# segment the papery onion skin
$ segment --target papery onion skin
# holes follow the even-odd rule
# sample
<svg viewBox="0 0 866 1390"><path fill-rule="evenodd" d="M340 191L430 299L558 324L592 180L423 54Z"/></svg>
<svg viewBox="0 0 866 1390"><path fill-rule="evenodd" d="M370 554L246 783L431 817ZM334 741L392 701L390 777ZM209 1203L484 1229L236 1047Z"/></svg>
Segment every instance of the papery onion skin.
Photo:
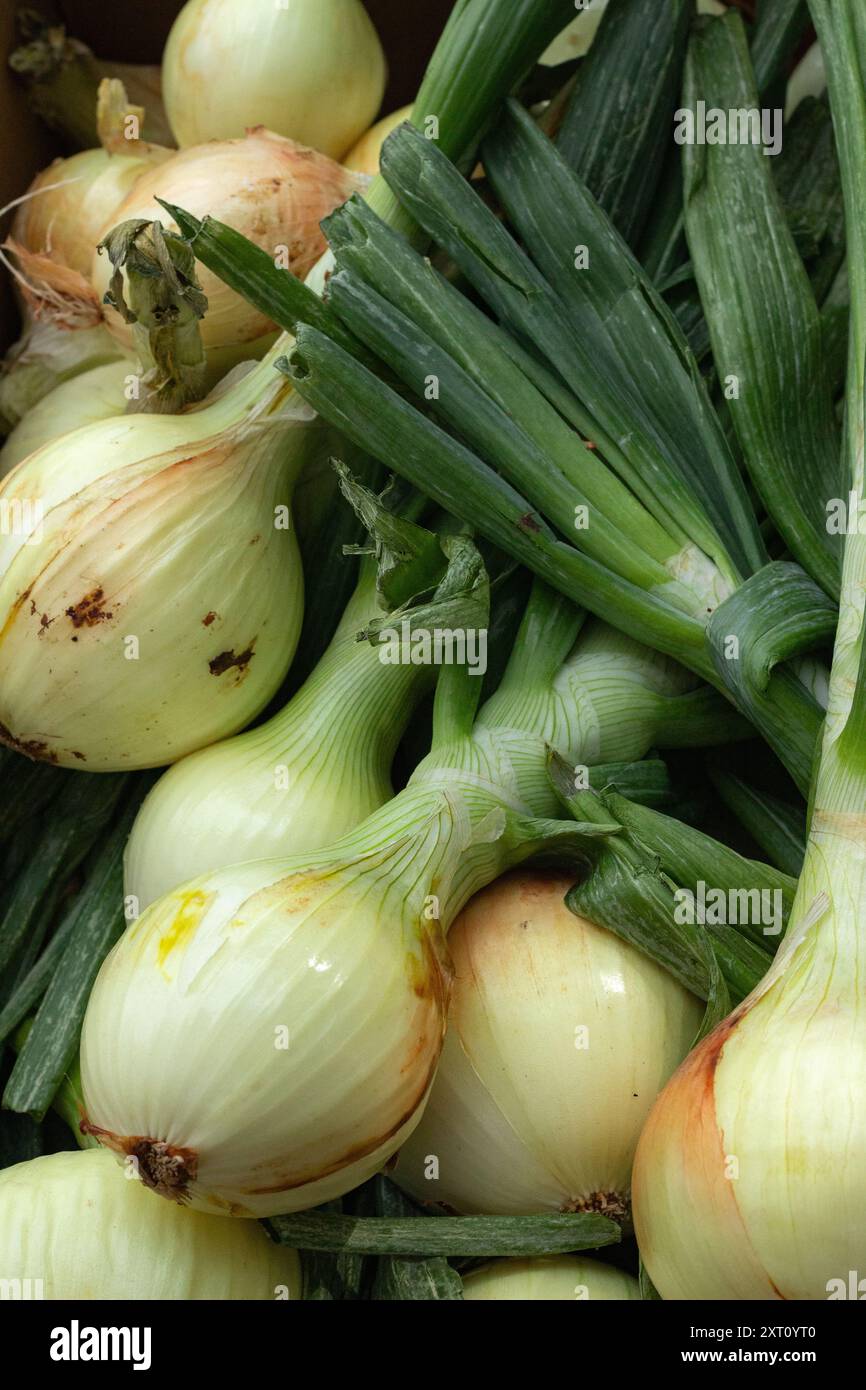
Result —
<svg viewBox="0 0 866 1390"><path fill-rule="evenodd" d="M465 1301L607 1301L618 1300L639 1301L641 1297L638 1281L623 1271L593 1259L563 1255L521 1259L511 1258L494 1261L463 1276L463 1296Z"/></svg>
<svg viewBox="0 0 866 1390"><path fill-rule="evenodd" d="M462 1213L529 1214L560 1210L601 1212L628 1219L631 1165L641 1126L657 1093L686 1052L700 1024L702 1005L662 968L607 931L571 913L563 901L575 875L522 870L505 876L476 896L451 928L449 943L455 974L448 1032L438 1073L422 1120L399 1155L392 1178L420 1201L437 1202Z"/></svg>
<svg viewBox="0 0 866 1390"><path fill-rule="evenodd" d="M339 160L375 119L384 93L387 71L383 50L373 25L360 0L292 0L288 5L268 0L189 0L174 22L163 57L163 91L167 113L176 139L181 148L208 140L240 137L248 126L261 124Z"/></svg>
<svg viewBox="0 0 866 1390"><path fill-rule="evenodd" d="M136 142L129 142L129 153L117 153L98 147L55 161L37 175L28 188L25 200L17 208L12 223L11 238L29 252L46 254L85 278L89 278L94 249L103 228L128 196L136 183L143 175L171 157L172 151Z"/></svg>
<svg viewBox="0 0 866 1390"><path fill-rule="evenodd" d="M167 162L138 181L128 197L116 209L95 240L100 241L116 225L132 219L160 220L167 229L177 229L155 198L178 204L196 216L213 216L251 239L302 280L327 247L319 223L351 194L366 185L364 180L322 155L261 127L250 130L244 138L208 143L179 151ZM209 308L199 328L211 368L231 366L239 355L258 356L277 328L267 317L224 284L216 274L197 262L196 271ZM101 303L113 270L107 256L91 252L90 272L94 293ZM120 345L130 351L133 331L113 309L107 308L106 323Z"/></svg>
<svg viewBox="0 0 866 1390"><path fill-rule="evenodd" d="M68 382L63 382L29 410L8 437L0 453L0 478L5 477L15 466L41 447L84 425L123 414L126 407L125 387L136 368L134 362L121 360L92 368Z"/></svg>
<svg viewBox="0 0 866 1390"><path fill-rule="evenodd" d="M861 818L825 818L817 810L788 934L765 981L683 1063L655 1104L641 1138L634 1173L635 1226L651 1279L664 1299L827 1300L836 1282L866 1267L866 1061L864 1047L862 982L858 966L866 885L866 855Z"/></svg>
<svg viewBox="0 0 866 1390"><path fill-rule="evenodd" d="M263 1229L252 1224L220 1221L164 1203L155 1204L131 1171L126 1174L108 1152L93 1150L57 1153L18 1164L0 1172L0 1274L3 1280L41 1280L41 1296L48 1300L249 1300L300 1299L301 1273L297 1253L271 1242Z"/></svg>
<svg viewBox="0 0 866 1390"><path fill-rule="evenodd" d="M257 714L279 686L294 653L303 610L303 580L292 526L277 526L277 508L288 508L295 476L314 440L308 412L266 361L216 404L181 416L126 416L87 426L29 456L0 485L0 502L8 508L34 501L28 521L0 536L0 740L30 756L88 772L157 766L236 731Z"/></svg>

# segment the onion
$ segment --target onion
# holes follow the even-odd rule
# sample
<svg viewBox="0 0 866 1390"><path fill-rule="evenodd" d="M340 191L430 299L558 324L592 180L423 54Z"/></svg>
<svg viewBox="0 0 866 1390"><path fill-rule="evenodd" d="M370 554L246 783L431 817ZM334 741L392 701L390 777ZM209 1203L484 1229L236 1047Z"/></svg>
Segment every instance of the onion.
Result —
<svg viewBox="0 0 866 1390"><path fill-rule="evenodd" d="M63 26L31 9L19 9L16 17L22 44L9 55L9 66L27 86L30 105L50 128L58 132L69 148L88 149L97 139L96 111L100 82L107 77L122 81L132 101L143 107L141 132L144 139L168 145L173 141L162 104L160 67L138 64L104 63L97 59L86 45L67 34Z"/></svg>
<svg viewBox="0 0 866 1390"><path fill-rule="evenodd" d="M11 235L16 250L26 263L27 256L45 256L88 280L95 245L102 230L142 176L172 158L173 151L124 136L124 122L130 114L122 84L105 80L101 90L100 146L55 161L35 177L16 210ZM87 293L86 283L82 285L82 295Z"/></svg>
<svg viewBox="0 0 866 1390"><path fill-rule="evenodd" d="M150 1200L131 1167L124 1176L106 1152L92 1150L58 1153L23 1162L0 1172L0 1262L4 1286L20 1280L21 1296L60 1300L242 1300L297 1299L301 1297L300 1263L296 1252L272 1243L259 1225L219 1221Z"/></svg>
<svg viewBox="0 0 866 1390"><path fill-rule="evenodd" d="M685 1061L653 1107L640 1143L635 1168L635 1223L643 1257L655 1286L665 1299L820 1300L862 1263L866 1193L866 1069L863 1052L863 1001L858 966L866 876L866 853L861 842L831 816L817 810L787 936L765 980Z"/></svg>
<svg viewBox="0 0 866 1390"><path fill-rule="evenodd" d="M785 120L789 119L800 104L807 97L820 97L826 89L827 81L822 51L819 43L815 42L807 50L794 69L787 85L785 105Z"/></svg>
<svg viewBox="0 0 866 1390"><path fill-rule="evenodd" d="M138 140L125 138L127 118L141 111L128 106L125 92L120 82L106 79L100 86L99 115L100 147L56 160L38 175L18 203L6 249L14 255L14 282L24 310L24 334L7 356L0 385L0 415L12 426L53 387L74 374L123 355L102 328L102 308L89 280L94 249L105 225L144 174L171 157L171 151Z"/></svg>
<svg viewBox="0 0 866 1390"><path fill-rule="evenodd" d="M15 427L0 452L0 478L5 477L15 466L41 447L84 425L108 419L123 414L128 403L125 392L135 366L130 361L122 360L92 368L71 380L58 385L33 407Z"/></svg>
<svg viewBox="0 0 866 1390"><path fill-rule="evenodd" d="M278 714L260 727L182 759L161 778L141 807L128 842L125 859L125 892L142 909L184 881L226 864L318 849L357 826L391 797L390 763L417 698L433 681L432 667L382 664L379 650L355 639L370 617L381 616L376 604L374 567L364 572L330 647L304 686Z"/></svg>
<svg viewBox="0 0 866 1390"><path fill-rule="evenodd" d="M135 363L130 361L102 323L87 327L64 326L56 323L34 319L25 311L25 330L18 342L10 350L0 367L0 431L10 431L46 396L59 386L99 366L115 362L128 362L127 371L135 371Z"/></svg>
<svg viewBox="0 0 866 1390"><path fill-rule="evenodd" d="M93 246L116 224L126 221L161 219L166 228L176 228L156 199L179 204L197 216L211 215L245 235L277 258L282 255L284 268L303 279L327 247L318 223L353 192L365 186L365 182L329 159L260 127L240 139L221 141L182 150L138 182L128 198L116 209ZM266 316L225 285L219 277L196 262L197 275L208 302L208 312L200 327L211 370L218 374L240 358L261 355L277 328ZM107 256L91 252L92 285L96 298L102 303L113 270ZM133 346L132 330L112 308L106 308L106 322L115 339L128 352Z"/></svg>
<svg viewBox="0 0 866 1390"><path fill-rule="evenodd" d="M85 426L42 448L19 465L0 485L0 507L11 522L0 535L0 739L30 756L88 771L161 765L243 727L271 698L288 668L297 640L303 609L300 561L288 511L294 479L317 438L307 410L267 359L207 406L179 416L133 415Z"/></svg>
<svg viewBox="0 0 866 1390"><path fill-rule="evenodd" d="M631 1164L641 1128L655 1096L689 1048L700 1023L702 1005L658 965L604 929L569 912L563 900L575 876L523 871L505 877L477 896L463 912L448 936L455 975L448 1031L439 1069L423 1118L399 1156L392 1178L417 1198L467 1213L526 1214L548 1211L599 1211L621 1220L629 1216Z"/></svg>
<svg viewBox="0 0 866 1390"><path fill-rule="evenodd" d="M410 117L413 106L409 105L401 108L380 120L368 130L341 161L345 168L375 177L379 172L380 154L383 143L392 130Z"/></svg>
<svg viewBox="0 0 866 1390"><path fill-rule="evenodd" d="M563 754L577 761L587 747L640 756L677 703L652 690L656 723L643 710L635 721L627 695L636 698L642 671L651 686L671 663L647 661L637 643L631 656L612 633L615 653L604 653L598 635L590 635L601 677L592 690L592 659L568 658L582 619L572 605L536 585L499 696L484 709L471 733L457 717L449 677L478 686L465 672L442 672L438 685L433 749L398 796L344 838L319 851L214 870L159 898L127 931L103 965L90 998L82 1038L82 1074L89 1129L121 1155L137 1150L146 1180L161 1194L206 1210L259 1216L304 1209L346 1192L376 1172L405 1140L420 1117L442 1045L451 979L442 936L472 893L537 851L575 840L574 823L552 820L558 806L547 773L547 740L554 735ZM664 977L672 1001L670 1069L689 1041L679 1041L685 995ZM591 686L576 718L572 708L581 680ZM603 733L605 690L611 699L611 733Z"/></svg>
<svg viewBox="0 0 866 1390"><path fill-rule="evenodd" d="M401 794L329 848L285 859L252 862L204 875L159 899L128 929L102 967L89 1001L82 1037L82 1075L88 1130L122 1156L135 1149L143 1177L159 1194L209 1211L260 1216L308 1208L349 1190L380 1169L416 1123L437 1065L445 1024L450 979L442 933L472 891L570 828L531 815L555 813L556 801L544 776L545 744L531 732L519 749L517 711L507 731L451 738L440 727L433 751ZM556 605L560 644L570 647L579 620L568 605ZM533 729L539 701L533 688L524 713ZM449 710L448 682L440 679L437 708ZM541 624L549 658L556 650L555 632Z"/></svg>
<svg viewBox="0 0 866 1390"><path fill-rule="evenodd" d="M385 89L386 63L378 36L360 0L189 0L176 18L163 57L163 87L167 114L180 147L242 135L247 126L261 124L339 160L375 119Z"/></svg>
<svg viewBox="0 0 866 1390"><path fill-rule="evenodd" d="M496 1260L463 1276L463 1298L470 1301L532 1301L641 1300L638 1281L626 1273L594 1259L565 1256Z"/></svg>

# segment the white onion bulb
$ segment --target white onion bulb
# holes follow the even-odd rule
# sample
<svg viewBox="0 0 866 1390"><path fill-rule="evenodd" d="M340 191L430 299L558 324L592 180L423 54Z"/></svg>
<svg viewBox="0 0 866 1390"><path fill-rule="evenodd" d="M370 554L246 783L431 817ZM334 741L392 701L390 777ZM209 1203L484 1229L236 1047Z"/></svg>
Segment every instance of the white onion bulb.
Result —
<svg viewBox="0 0 866 1390"><path fill-rule="evenodd" d="M301 1272L297 1253L273 1243L258 1224L221 1221L165 1203L154 1203L130 1167L125 1173L106 1151L94 1150L58 1153L15 1165L0 1172L0 1269L3 1282L20 1281L21 1295L52 1300L258 1300L301 1298Z"/></svg>
<svg viewBox="0 0 866 1390"><path fill-rule="evenodd" d="M817 799L807 851L786 936L763 982L683 1062L654 1105L640 1140L634 1171L635 1228L650 1277L663 1298L673 1300L818 1300L850 1296L852 1270L861 1278L866 1240L866 1059L862 976L863 906L866 896L866 857L860 812L823 812ZM830 727L840 706L831 703Z"/></svg>
<svg viewBox="0 0 866 1390"><path fill-rule="evenodd" d="M639 1301L641 1296L638 1281L623 1271L589 1258L564 1255L521 1259L503 1259L492 1262L463 1276L464 1301L600 1301L623 1300Z"/></svg>
<svg viewBox="0 0 866 1390"><path fill-rule="evenodd" d="M24 330L18 343L7 354L0 383L0 418L11 428L54 387L83 371L124 355L104 329L102 307L90 281L91 261L102 230L143 174L171 157L172 151L124 136L127 108L125 91L118 81L104 80L100 87L99 129L102 146L58 160L37 175L18 204L5 248L10 254L13 282L22 307Z"/></svg>
<svg viewBox="0 0 866 1390"><path fill-rule="evenodd" d="M551 1211L599 1211L621 1219L629 1217L631 1163L643 1122L656 1095L689 1048L700 1022L703 1005L658 965L604 929L572 914L562 901L574 877L524 870L504 877L474 898L450 930L449 947L455 973L448 1031L440 1065L423 1118L401 1151L392 1177L418 1200L442 1203L463 1213L523 1214Z"/></svg>
<svg viewBox="0 0 866 1390"><path fill-rule="evenodd" d="M303 608L301 565L288 509L294 480L317 437L306 408L267 360L206 407L177 416L129 415L83 427L32 454L0 483L0 503L13 522L0 537L0 738L30 756L85 770L115 770L164 764L243 727L272 698L294 654Z"/></svg>
<svg viewBox="0 0 866 1390"><path fill-rule="evenodd" d="M262 860L211 873L163 897L127 930L101 969L88 1004L81 1051L84 1098L90 1132L119 1154L136 1156L144 1181L161 1195L222 1216L264 1216L310 1208L350 1190L378 1171L411 1128L431 1082L444 1032L448 979L438 923L423 917L433 866L453 861L453 823L448 804L422 795L422 820L400 832L389 816L406 817L405 798L381 813L389 828L359 840L353 857L348 837L333 849L283 860Z"/></svg>
<svg viewBox="0 0 866 1390"><path fill-rule="evenodd" d="M25 268L30 256L42 256L77 273L82 279L82 295L86 298L93 254L102 230L131 192L138 179L172 157L173 151L129 141L128 152L97 148L56 160L35 177L16 211L11 228L11 238Z"/></svg>
<svg viewBox="0 0 866 1390"><path fill-rule="evenodd" d="M179 146L183 147L207 141L241 136L249 126L261 124L339 160L374 120L383 97L387 70L382 46L361 0L188 0L170 31L163 59L163 91L167 114Z"/></svg>
<svg viewBox="0 0 866 1390"><path fill-rule="evenodd" d="M366 181L322 155L260 127L238 139L210 143L175 152L169 160L136 183L134 189L103 226L98 241L116 225L133 219L160 220L167 229L178 230L156 199L161 198L200 217L211 215L249 238L302 280L327 247L319 222L351 195L366 186ZM241 357L259 355L277 329L274 324L198 261L195 269L209 308L199 327L211 371L225 370ZM95 296L101 304L113 270L107 256L91 250L90 273ZM129 352L133 345L132 329L113 308L105 307L105 321L119 344Z"/></svg>

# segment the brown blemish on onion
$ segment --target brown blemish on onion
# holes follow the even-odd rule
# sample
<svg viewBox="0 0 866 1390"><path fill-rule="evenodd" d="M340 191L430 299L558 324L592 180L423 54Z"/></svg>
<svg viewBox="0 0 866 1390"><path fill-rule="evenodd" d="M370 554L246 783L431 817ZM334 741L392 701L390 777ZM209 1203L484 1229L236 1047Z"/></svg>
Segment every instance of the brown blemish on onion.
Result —
<svg viewBox="0 0 866 1390"><path fill-rule="evenodd" d="M241 676L245 673L254 654L255 638L248 648L238 655L232 650L224 651L208 662L211 675L219 676L236 667Z"/></svg>
<svg viewBox="0 0 866 1390"><path fill-rule="evenodd" d="M0 641L4 638L7 632L12 626L23 606L30 597L32 588L32 583L17 597L11 606L6 620L0 633Z"/></svg>
<svg viewBox="0 0 866 1390"><path fill-rule="evenodd" d="M92 627L111 619L114 615L105 609L105 597L103 588L98 586L65 610L65 614L70 620L75 628Z"/></svg>
<svg viewBox="0 0 866 1390"><path fill-rule="evenodd" d="M206 627L210 626L214 622L218 615L211 609L202 620L202 624Z"/></svg>
<svg viewBox="0 0 866 1390"><path fill-rule="evenodd" d="M47 743L39 740L20 740L4 724L0 723L0 742L10 748L35 761L41 761L56 765L58 761L58 756L56 752L48 747Z"/></svg>

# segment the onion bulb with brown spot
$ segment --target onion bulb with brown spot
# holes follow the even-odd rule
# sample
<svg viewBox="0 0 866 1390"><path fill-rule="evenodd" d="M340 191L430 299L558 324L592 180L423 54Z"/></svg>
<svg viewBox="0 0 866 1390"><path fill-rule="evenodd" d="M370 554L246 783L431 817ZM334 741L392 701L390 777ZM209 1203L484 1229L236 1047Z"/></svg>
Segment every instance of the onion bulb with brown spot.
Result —
<svg viewBox="0 0 866 1390"><path fill-rule="evenodd" d="M699 1027L703 1005L658 965L609 932L570 912L563 900L575 876L521 870L499 880L472 900L448 935L455 975L449 1026L440 1066L423 1119L401 1151L392 1177L418 1200L443 1204L462 1213L529 1214L550 1211L598 1211L622 1219L629 1216L632 1161L640 1130L654 1098L688 1049Z"/></svg>
<svg viewBox="0 0 866 1390"><path fill-rule="evenodd" d="M204 1301L209 1300L293 1300L301 1298L301 1271L297 1253L273 1243L261 1227L253 1223L228 1223L166 1203L154 1204L130 1166L122 1171L107 1152L94 1150L61 1152L20 1163L0 1172L0 1268L4 1289L13 1289L11 1296L64 1300Z"/></svg>
<svg viewBox="0 0 866 1390"><path fill-rule="evenodd" d="M274 695L293 657L303 611L303 581L290 510L294 480L318 440L318 426L270 360L264 360L211 403L177 416L127 415L83 427L33 453L0 483L0 506L7 521L0 544L0 740L60 765L100 771L162 765L242 728ZM201 620L212 611L220 618L207 626Z"/></svg>

